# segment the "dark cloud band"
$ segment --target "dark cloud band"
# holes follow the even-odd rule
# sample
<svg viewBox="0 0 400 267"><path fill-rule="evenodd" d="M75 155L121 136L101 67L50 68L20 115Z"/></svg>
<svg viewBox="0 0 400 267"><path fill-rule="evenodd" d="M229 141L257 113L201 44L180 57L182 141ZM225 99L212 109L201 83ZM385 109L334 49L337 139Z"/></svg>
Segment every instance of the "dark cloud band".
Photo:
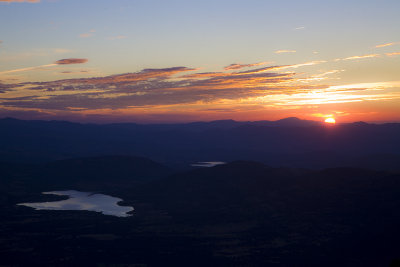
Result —
<svg viewBox="0 0 400 267"><path fill-rule="evenodd" d="M78 64L82 64L88 62L88 59L74 58L71 58L67 59L62 59L55 62L55 64L60 65Z"/></svg>

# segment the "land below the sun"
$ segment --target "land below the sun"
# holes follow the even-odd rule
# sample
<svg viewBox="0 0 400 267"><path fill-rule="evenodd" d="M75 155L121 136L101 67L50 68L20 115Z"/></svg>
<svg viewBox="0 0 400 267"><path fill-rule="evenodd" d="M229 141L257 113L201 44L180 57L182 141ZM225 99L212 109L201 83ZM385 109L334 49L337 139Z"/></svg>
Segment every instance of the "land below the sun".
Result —
<svg viewBox="0 0 400 267"><path fill-rule="evenodd" d="M95 265L202 266L211 264L215 266L386 266L397 263L399 258L400 188L400 141L400 124L377 124L357 123L330 125L293 119L276 122L248 122L220 121L216 122L164 125L112 124L103 125L50 121L24 121L12 119L2 119L0 136L0 204L3 211L0 216L0 265L46 264L51 266L80 264ZM121 206L131 206L135 208L129 217L106 216L94 211L68 211L36 210L16 204L60 201L60 196L41 194L47 191L56 191L70 189L108 195L122 199Z"/></svg>

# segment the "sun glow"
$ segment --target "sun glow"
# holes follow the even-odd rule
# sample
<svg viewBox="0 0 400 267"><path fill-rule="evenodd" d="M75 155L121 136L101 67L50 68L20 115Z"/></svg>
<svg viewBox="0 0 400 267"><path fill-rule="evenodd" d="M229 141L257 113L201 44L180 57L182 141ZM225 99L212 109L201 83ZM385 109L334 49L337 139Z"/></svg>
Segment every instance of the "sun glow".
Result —
<svg viewBox="0 0 400 267"><path fill-rule="evenodd" d="M325 119L325 123L330 124L335 124L336 122L337 121L333 118L332 117Z"/></svg>

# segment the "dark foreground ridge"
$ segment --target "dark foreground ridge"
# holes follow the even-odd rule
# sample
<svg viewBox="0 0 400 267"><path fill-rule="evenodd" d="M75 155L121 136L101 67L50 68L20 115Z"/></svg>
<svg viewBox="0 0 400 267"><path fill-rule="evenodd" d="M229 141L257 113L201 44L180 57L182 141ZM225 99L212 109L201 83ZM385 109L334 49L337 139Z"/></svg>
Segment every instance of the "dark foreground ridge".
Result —
<svg viewBox="0 0 400 267"><path fill-rule="evenodd" d="M0 265L9 266L39 265L44 266L71 266L75 265L96 266L112 265L117 266L387 266L399 259L400 219L400 176L398 172L379 171L355 168L334 168L322 170L311 170L295 168L276 168L252 161L237 161L211 168L201 168L175 173L160 164L142 158L113 156L64 160L46 164L0 164L2 175L0 181L0 203L2 212L0 216ZM60 197L40 195L41 191L71 189L104 193L123 198L124 204L135 206L134 216L126 218L119 218L86 211L39 211L15 205L22 202L52 201Z"/></svg>
<svg viewBox="0 0 400 267"><path fill-rule="evenodd" d="M149 158L176 168L184 168L191 163L205 161L234 161L238 159L263 162L271 166L310 168L317 169L348 166L384 170L398 170L400 165L400 124L369 124L361 122L328 126L318 122L289 118L277 121L236 122L232 120L178 124L155 124L143 125L131 123L113 124L83 124L60 121L25 121L7 118L0 120L0 161L25 163L42 162L80 157L89 157L107 155L129 155Z"/></svg>

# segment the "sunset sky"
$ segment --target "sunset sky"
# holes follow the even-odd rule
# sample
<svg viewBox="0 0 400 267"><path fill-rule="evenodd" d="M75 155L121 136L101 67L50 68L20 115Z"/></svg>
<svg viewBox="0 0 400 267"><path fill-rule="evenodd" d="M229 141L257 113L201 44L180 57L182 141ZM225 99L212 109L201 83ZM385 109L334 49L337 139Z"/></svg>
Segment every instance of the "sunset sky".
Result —
<svg viewBox="0 0 400 267"><path fill-rule="evenodd" d="M0 117L12 117L26 119L58 119L87 122L177 122L231 119L243 121L274 120L294 116L302 119L323 120L332 116L339 122L365 121L370 122L400 122L400 0L338 0L332 1L310 0L301 1L295 0L204 0L200 1L180 0L101 0L95 1L73 0L0 0Z"/></svg>

